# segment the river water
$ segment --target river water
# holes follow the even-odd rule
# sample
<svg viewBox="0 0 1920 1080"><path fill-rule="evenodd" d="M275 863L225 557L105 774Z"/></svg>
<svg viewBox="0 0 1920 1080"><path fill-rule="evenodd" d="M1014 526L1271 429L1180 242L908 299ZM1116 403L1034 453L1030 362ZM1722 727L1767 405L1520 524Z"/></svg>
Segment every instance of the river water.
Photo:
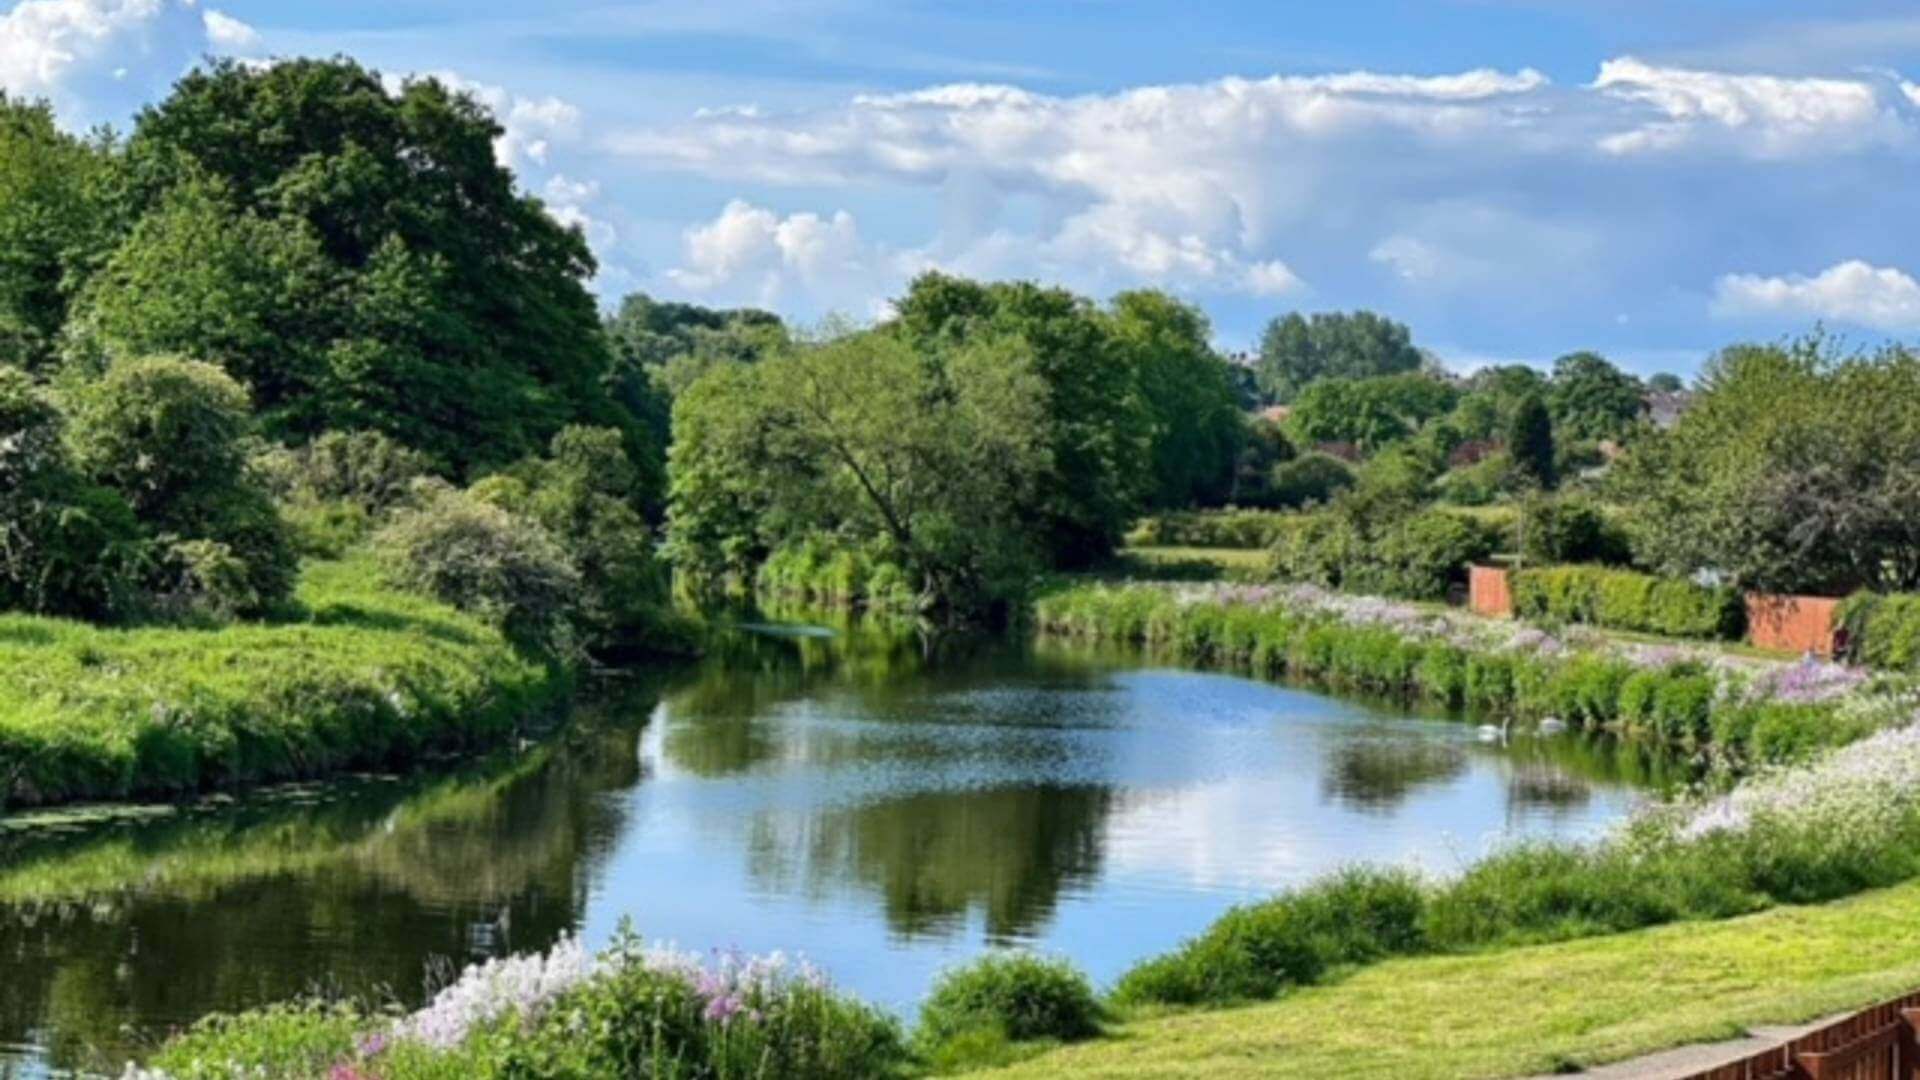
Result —
<svg viewBox="0 0 1920 1080"><path fill-rule="evenodd" d="M1101 982L1202 929L1226 909L1351 862L1400 862L1447 874L1506 837L1592 835L1625 813L1661 767L1627 749L1572 737L1489 739L1475 725L1236 677L1157 667L1139 655L983 644L931 650L919 638L770 627L735 633L703 663L672 674L610 680L595 689L568 732L544 746L449 773L364 778L91 821L86 815L0 831L0 1077L72 1069L110 1071L153 1039L204 1014L315 992L390 995L412 1005L451 968L494 954L544 948L566 932L602 943L628 918L644 936L688 947L800 952L856 992L909 1014L939 968L994 946L1020 945L1068 955Z"/></svg>

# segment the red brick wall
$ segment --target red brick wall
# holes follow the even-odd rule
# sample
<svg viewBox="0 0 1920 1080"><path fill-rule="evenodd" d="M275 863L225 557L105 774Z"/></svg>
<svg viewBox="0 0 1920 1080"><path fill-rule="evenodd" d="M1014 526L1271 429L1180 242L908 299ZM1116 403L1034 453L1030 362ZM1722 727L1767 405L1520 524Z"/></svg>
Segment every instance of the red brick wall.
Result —
<svg viewBox="0 0 1920 1080"><path fill-rule="evenodd" d="M1831 657L1835 651L1838 626L1837 613L1841 601L1830 598L1757 594L1748 594L1745 599L1748 618L1748 639L1755 647L1803 654L1810 649L1817 655Z"/></svg>
<svg viewBox="0 0 1920 1080"><path fill-rule="evenodd" d="M1475 613L1486 616L1504 617L1513 615L1513 608L1508 571L1495 567L1473 566L1469 568L1469 607Z"/></svg>

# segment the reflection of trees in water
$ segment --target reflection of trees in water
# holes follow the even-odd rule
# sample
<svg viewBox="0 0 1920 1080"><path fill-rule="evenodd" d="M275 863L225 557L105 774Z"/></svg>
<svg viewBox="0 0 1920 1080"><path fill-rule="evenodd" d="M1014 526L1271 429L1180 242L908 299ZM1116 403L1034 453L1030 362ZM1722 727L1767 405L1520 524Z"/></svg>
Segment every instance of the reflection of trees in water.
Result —
<svg viewBox="0 0 1920 1080"><path fill-rule="evenodd" d="M211 1011L243 1007L320 990L420 998L428 963L441 957L463 963L476 953L541 948L578 923L584 904L582 868L604 858L618 832L621 804L595 796L638 780L632 725L596 728L588 724L521 761L424 782L366 783L319 789L316 802L257 801L238 808L19 844L7 851L0 892L0 1041L42 1041L56 1064L117 1073L130 1043Z"/></svg>
<svg viewBox="0 0 1920 1080"><path fill-rule="evenodd" d="M1365 811L1385 813L1396 809L1415 789L1452 780L1466 772L1469 757L1460 745L1418 735L1408 737L1362 736L1340 739L1328 749L1326 772L1322 779L1323 792L1341 802Z"/></svg>
<svg viewBox="0 0 1920 1080"><path fill-rule="evenodd" d="M829 808L803 817L764 813L755 820L750 843L751 871L757 881L778 889L804 888L818 896L857 880L881 896L890 928L905 937L948 936L958 932L973 909L982 912L989 941L1005 944L1031 936L1049 921L1064 890L1097 878L1102 862L1102 840L1116 797L1107 787L1043 785L918 793L846 808Z"/></svg>

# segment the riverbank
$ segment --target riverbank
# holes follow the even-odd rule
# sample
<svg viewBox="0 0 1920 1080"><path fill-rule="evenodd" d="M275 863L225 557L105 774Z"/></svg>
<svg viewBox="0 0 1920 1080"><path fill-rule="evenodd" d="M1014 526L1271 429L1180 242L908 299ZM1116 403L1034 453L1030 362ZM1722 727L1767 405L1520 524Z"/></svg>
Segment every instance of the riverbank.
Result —
<svg viewBox="0 0 1920 1080"><path fill-rule="evenodd" d="M1912 680L1822 663L1778 663L1668 645L1639 645L1575 626L1551 632L1528 625L1372 598L1331 593L1307 586L1125 584L1074 583L1055 589L1034 602L1034 622L1041 633L1142 646L1181 663L1312 682L1338 690L1387 695L1451 709L1469 709L1494 722L1538 722L1649 739L1738 766L1798 760L1908 720L1913 706Z"/></svg>
<svg viewBox="0 0 1920 1080"><path fill-rule="evenodd" d="M305 563L290 616L207 629L174 626L110 629L67 620L13 615L0 616L0 684L9 688L0 705L0 808L92 800L169 797L238 785L325 776L352 769L381 767L498 744L525 725L561 709L570 681L565 670L523 657L491 626L446 605L386 587L369 561L354 559Z"/></svg>
<svg viewBox="0 0 1920 1080"><path fill-rule="evenodd" d="M1920 884L1911 883L1823 905L1785 908L1719 922L1689 923L1581 941L1456 956L1387 961L1327 985L1301 989L1276 1002L1232 1009L1181 1013L1123 1022L1104 1039L1052 1050L1017 1066L974 1075L1019 1080L1059 1077L1394 1078L1510 1077L1575 1070L1685 1044L1730 1038L1762 1025L1795 1023L1869 1004L1920 985Z"/></svg>

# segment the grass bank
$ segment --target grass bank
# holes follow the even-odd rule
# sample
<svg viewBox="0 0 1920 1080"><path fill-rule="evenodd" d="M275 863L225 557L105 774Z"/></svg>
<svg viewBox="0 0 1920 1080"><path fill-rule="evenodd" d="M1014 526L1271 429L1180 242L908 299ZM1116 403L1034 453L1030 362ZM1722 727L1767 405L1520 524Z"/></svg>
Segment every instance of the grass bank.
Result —
<svg viewBox="0 0 1920 1080"><path fill-rule="evenodd" d="M1395 960L1361 970L1339 982L1302 989L1276 1002L1242 1008L1166 1015L1126 1022L1105 1039L1061 1048L1009 1069L980 1074L1012 1080L1070 1077L1344 1078L1509 1077L1593 1066L1679 1045L1734 1037L1757 1025L1798 1022L1862 1006L1920 986L1920 884L1908 884L1825 905L1785 908L1716 923L1690 923L1595 939L1458 956Z"/></svg>
<svg viewBox="0 0 1920 1080"><path fill-rule="evenodd" d="M1424 606L1330 593L1308 586L1225 586L1111 585L1080 583L1054 590L1035 601L1034 620L1042 632L1081 639L1139 644L1184 663L1311 681L1337 689L1396 696L1449 708L1469 708L1493 719L1544 720L1660 741L1689 752L1711 750L1738 763L1798 760L1909 718L1912 680L1826 664L1775 664L1742 659L1717 651L1633 644L1579 626L1551 632L1517 623L1478 619Z"/></svg>
<svg viewBox="0 0 1920 1080"><path fill-rule="evenodd" d="M493 628L446 605L385 587L370 562L354 560L305 564L292 613L282 619L205 629L179 627L105 628L72 621L17 615L0 616L0 747L0 807L136 797L164 797L238 784L318 777L343 770L399 764L432 753L459 751L500 742L525 722L560 706L568 683L565 672L524 658Z"/></svg>

